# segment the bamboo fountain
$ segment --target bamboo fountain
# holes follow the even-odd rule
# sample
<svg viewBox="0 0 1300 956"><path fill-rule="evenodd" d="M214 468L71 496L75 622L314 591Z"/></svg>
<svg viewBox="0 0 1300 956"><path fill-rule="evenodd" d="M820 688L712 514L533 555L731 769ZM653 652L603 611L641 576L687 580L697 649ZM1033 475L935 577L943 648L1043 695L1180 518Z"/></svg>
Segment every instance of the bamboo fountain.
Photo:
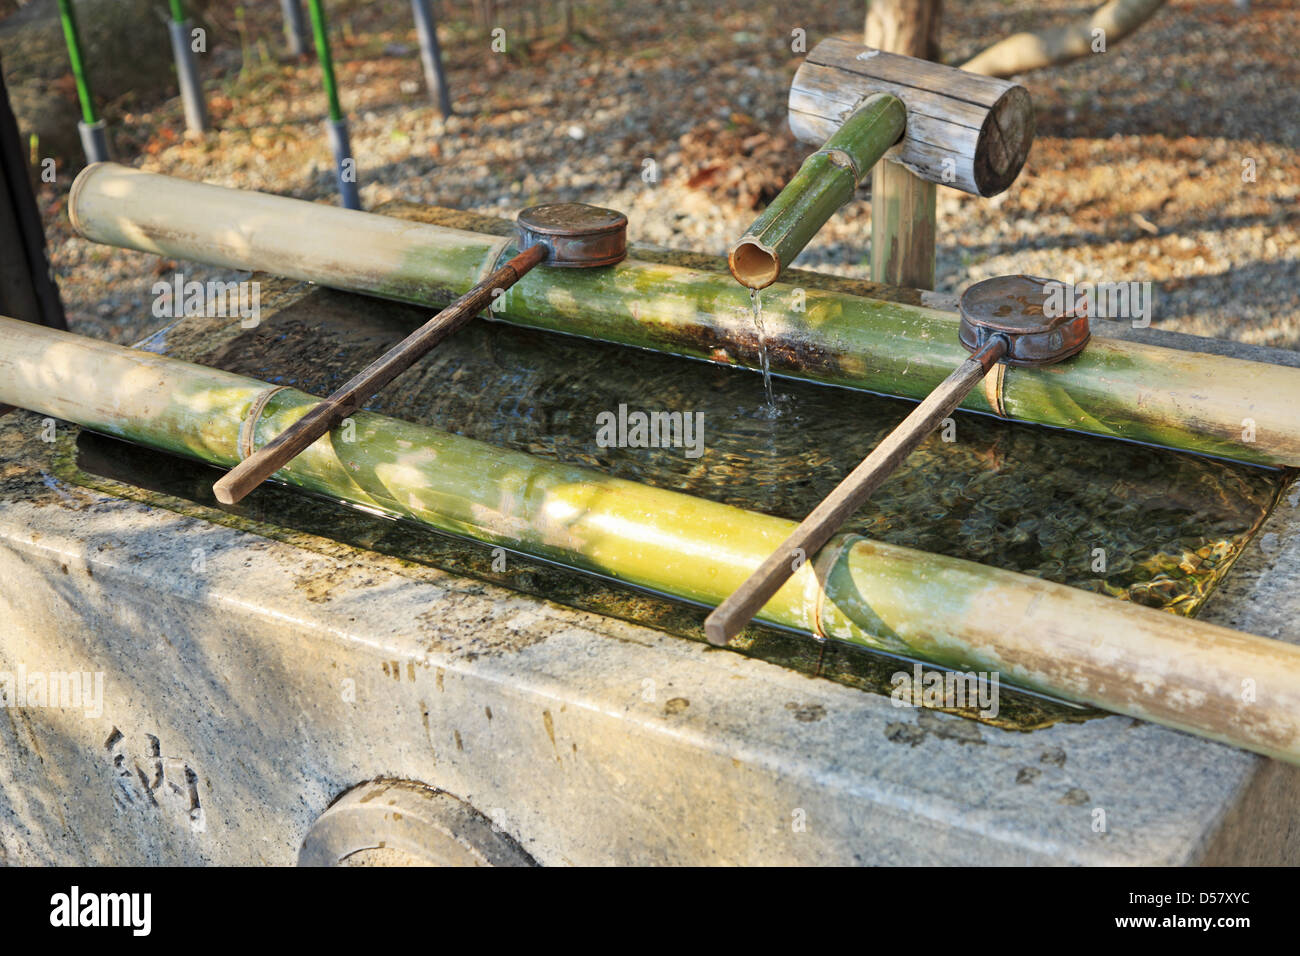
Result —
<svg viewBox="0 0 1300 956"><path fill-rule="evenodd" d="M874 162L887 154L921 172L957 171L955 184L978 194L1004 189L1022 165L1033 130L1018 87L974 77L948 95L932 89L954 71L881 55L856 54L835 65L848 80L828 81L824 64L805 64L790 101L831 139L799 175L804 203L779 204L733 249L732 262L781 307L759 343L750 318L749 290L722 274L637 260L592 270L532 269L498 297L489 319L718 363L756 368L765 343L777 375L914 399L922 398L965 358L956 316L944 311L781 283L778 274ZM759 620L821 639L842 640L955 668L998 672L1016 684L1300 763L1300 647L1166 614L1009 571L842 534L800 565L758 615ZM704 605L718 605L794 530L795 522L526 455L373 413L356 412L354 442L324 435L275 474L291 486ZM71 191L70 214L77 231L96 241L230 269L255 270L436 308L476 287L516 251L512 238L435 226L97 164L82 172ZM1300 466L1300 370L1162 348L1097 335L1086 351L1060 366L1006 369L995 392L973 392L961 405L968 411L1271 466ZM310 414L320 400L291 388L0 318L0 401L229 469ZM1249 703L1238 692L1244 678L1257 685Z"/></svg>

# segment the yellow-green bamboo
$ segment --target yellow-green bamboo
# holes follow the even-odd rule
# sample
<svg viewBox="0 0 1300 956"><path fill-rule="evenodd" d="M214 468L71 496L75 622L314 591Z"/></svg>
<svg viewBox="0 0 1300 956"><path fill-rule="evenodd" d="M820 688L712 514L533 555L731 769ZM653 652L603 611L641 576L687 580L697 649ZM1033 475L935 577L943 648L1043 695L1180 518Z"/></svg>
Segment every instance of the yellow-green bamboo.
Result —
<svg viewBox="0 0 1300 956"><path fill-rule="evenodd" d="M833 214L852 198L856 186L903 134L907 113L900 98L881 93L868 97L821 147L806 159L797 173L730 250L728 261L733 276L744 286L760 289L774 283Z"/></svg>
<svg viewBox="0 0 1300 956"><path fill-rule="evenodd" d="M1011 572L843 535L802 565L759 616L772 624L918 657L951 667L997 673L1003 680L1191 732L1294 762L1300 762L1300 649ZM277 474L290 485L710 606L721 601L791 532L793 522L503 449L441 431L368 413L358 413L351 428L323 437ZM309 395L240 376L0 317L0 401L226 467L240 460L241 429L251 428L254 448L282 432L318 402ZM1253 694L1240 692L1249 679Z"/></svg>
<svg viewBox="0 0 1300 956"><path fill-rule="evenodd" d="M257 270L438 308L475 285L507 251L508 239L144 173L115 164L96 164L77 177L70 200L70 216L80 233L97 241L234 269ZM1044 369L1007 368L1001 393L1009 418L1264 464L1300 465L1300 370L1095 336L1080 356ZM611 268L579 270L538 267L498 299L492 316L501 321L749 368L761 365L749 292L724 274L629 259ZM916 399L924 398L968 354L958 341L958 318L954 313L777 282L763 292L765 340L774 374ZM994 411L984 390L976 389L962 407L986 413Z"/></svg>

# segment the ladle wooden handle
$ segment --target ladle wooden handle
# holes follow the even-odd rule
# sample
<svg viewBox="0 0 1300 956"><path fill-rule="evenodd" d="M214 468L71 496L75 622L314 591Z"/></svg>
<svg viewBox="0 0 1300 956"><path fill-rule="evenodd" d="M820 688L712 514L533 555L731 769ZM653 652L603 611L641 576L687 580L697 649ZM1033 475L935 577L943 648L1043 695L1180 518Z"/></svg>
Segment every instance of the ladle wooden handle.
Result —
<svg viewBox="0 0 1300 956"><path fill-rule="evenodd" d="M962 401L1006 352L1009 343L1000 335L993 336L922 401L826 498L822 500L779 547L731 594L704 620L707 639L716 646L725 644L759 612L801 565L824 546L853 512L858 509L907 457Z"/></svg>
<svg viewBox="0 0 1300 956"><path fill-rule="evenodd" d="M507 289L549 256L547 247L536 243L520 253L369 365L273 440L241 462L215 483L213 490L218 501L224 504L237 503L270 476L349 416L444 339L479 314L500 290Z"/></svg>

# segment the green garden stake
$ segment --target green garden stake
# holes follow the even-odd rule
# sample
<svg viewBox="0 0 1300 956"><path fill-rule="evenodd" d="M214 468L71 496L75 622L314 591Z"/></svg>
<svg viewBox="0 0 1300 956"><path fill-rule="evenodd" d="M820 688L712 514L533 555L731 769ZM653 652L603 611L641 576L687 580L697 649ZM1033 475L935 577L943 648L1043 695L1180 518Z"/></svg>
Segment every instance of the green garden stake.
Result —
<svg viewBox="0 0 1300 956"><path fill-rule="evenodd" d="M79 135L88 164L110 161L110 156L105 123L96 114L84 68L81 45L73 8L72 0L58 0L58 8L69 55L70 63L76 85L83 118L78 123Z"/></svg>
<svg viewBox="0 0 1300 956"><path fill-rule="evenodd" d="M341 111L328 37L328 32L322 0L309 0L310 11L316 48L321 67L323 82L329 105L329 118L327 122L327 130L334 159L341 204L345 208L357 210L361 208L356 178L356 165L351 150L346 121Z"/></svg>

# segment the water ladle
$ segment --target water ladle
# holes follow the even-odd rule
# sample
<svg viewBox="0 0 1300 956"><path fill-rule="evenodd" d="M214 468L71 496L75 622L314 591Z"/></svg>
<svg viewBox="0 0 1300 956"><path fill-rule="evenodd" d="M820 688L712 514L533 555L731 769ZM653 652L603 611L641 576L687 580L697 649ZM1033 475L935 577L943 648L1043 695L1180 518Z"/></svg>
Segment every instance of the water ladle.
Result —
<svg viewBox="0 0 1300 956"><path fill-rule="evenodd" d="M236 504L274 473L355 412L393 380L450 335L474 318L498 296L539 264L565 268L588 268L614 265L626 256L627 217L618 211L581 203L554 203L528 207L517 216L518 247L523 250L357 374L283 433L242 461L214 484L213 490L219 503Z"/></svg>
<svg viewBox="0 0 1300 956"><path fill-rule="evenodd" d="M705 619L705 632L711 644L724 645L760 611L809 556L814 555L932 431L953 412L997 363L1018 367L1040 367L1060 362L1082 351L1090 337L1088 314L1065 301L1059 309L1043 307L1050 302L1049 280L1019 275L989 278L969 287L960 298L959 340L973 354L936 387L806 518L766 560Z"/></svg>

